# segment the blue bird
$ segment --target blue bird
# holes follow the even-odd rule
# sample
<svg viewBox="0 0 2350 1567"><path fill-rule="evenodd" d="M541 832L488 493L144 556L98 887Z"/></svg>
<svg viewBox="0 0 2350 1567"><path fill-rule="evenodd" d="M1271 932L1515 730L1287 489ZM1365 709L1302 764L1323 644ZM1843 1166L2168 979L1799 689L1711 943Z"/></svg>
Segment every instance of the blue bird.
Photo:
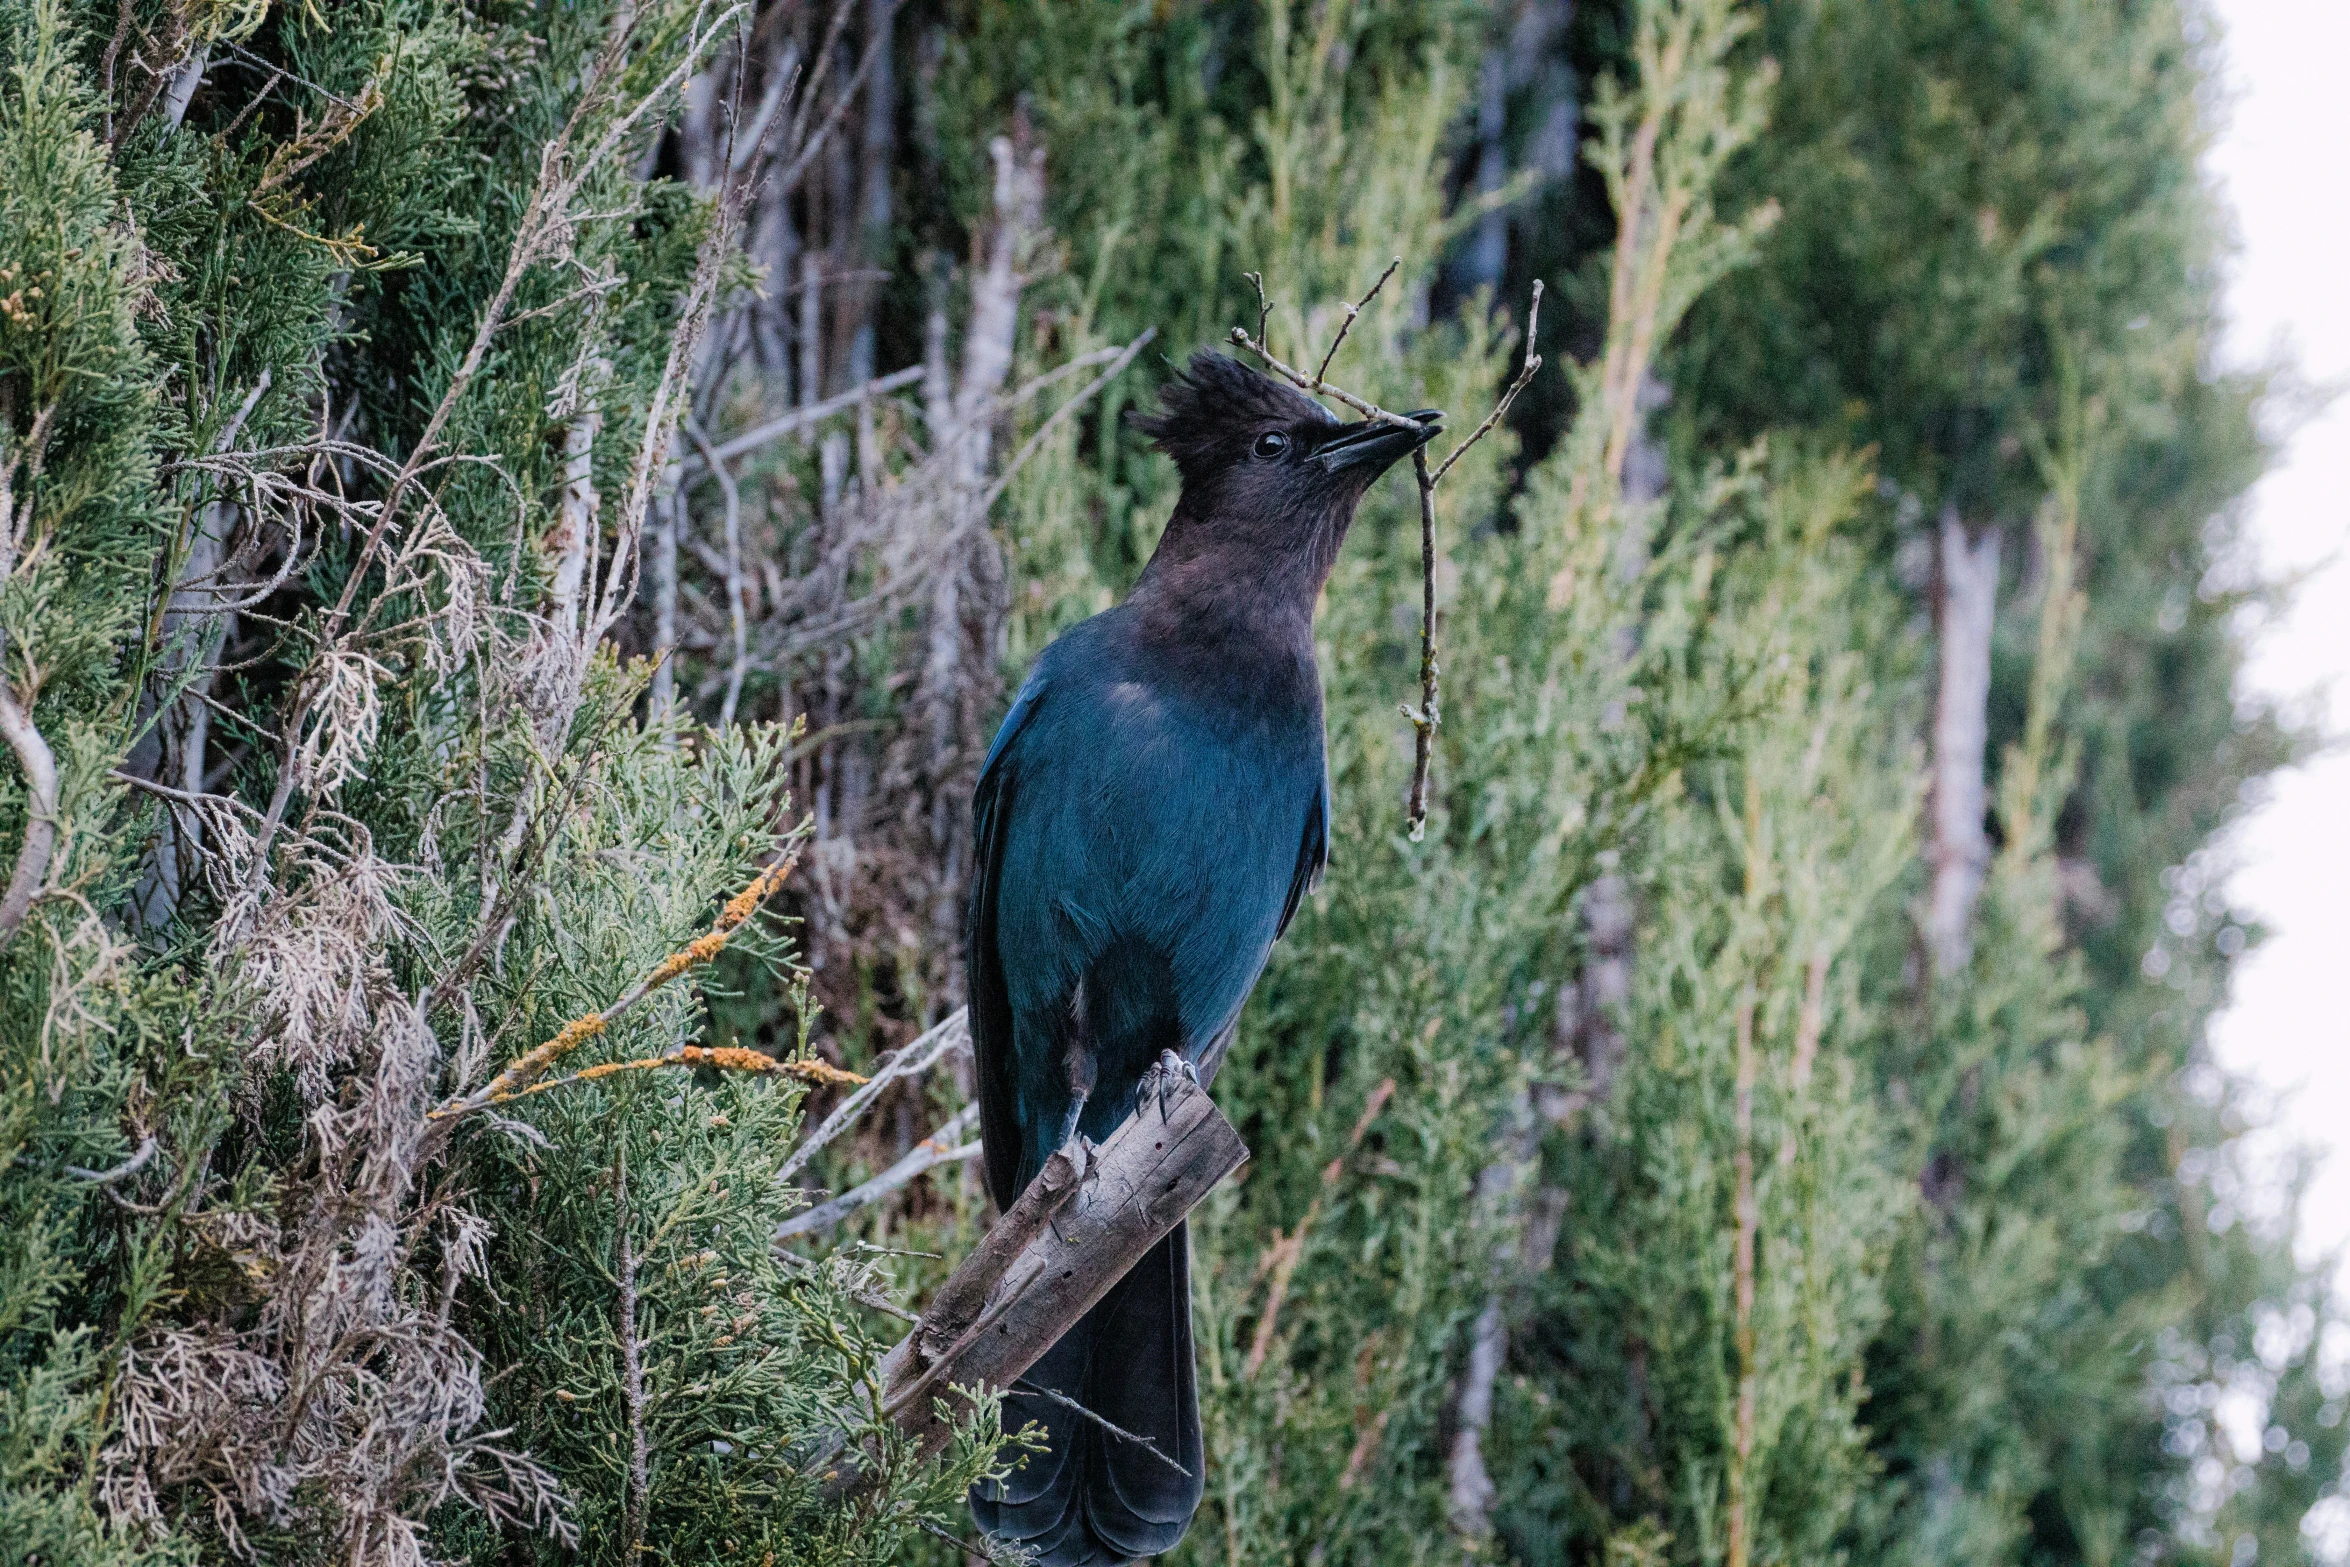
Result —
<svg viewBox="0 0 2350 1567"><path fill-rule="evenodd" d="M976 857L967 931L967 966L987 1183L999 1208L1008 1208L1054 1151L1079 1136L1102 1141L1134 1110L1139 1080L1167 1054L1211 1081L1250 990L1326 858L1330 802L1312 614L1361 497L1376 477L1437 433L1437 412L1412 414L1418 428L1340 421L1307 396L1219 354L1200 352L1165 390L1158 413L1134 422L1178 466L1182 493L1158 547L1125 602L1067 631L1041 654L994 739L975 792ZM1006 1479L974 1488L972 1510L981 1531L1028 1548L1045 1567L1122 1562L1172 1549L1201 1500L1205 1466L1193 1363L1186 1230L1180 1225L1040 1359L1009 1397L1009 1417L1039 1423L1049 1445Z"/></svg>

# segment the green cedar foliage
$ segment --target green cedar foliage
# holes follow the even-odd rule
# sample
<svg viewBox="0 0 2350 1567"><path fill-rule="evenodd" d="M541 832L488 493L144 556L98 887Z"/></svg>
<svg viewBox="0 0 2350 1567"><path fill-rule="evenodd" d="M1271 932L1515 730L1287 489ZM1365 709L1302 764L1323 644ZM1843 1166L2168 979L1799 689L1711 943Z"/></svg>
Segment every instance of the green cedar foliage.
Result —
<svg viewBox="0 0 2350 1567"><path fill-rule="evenodd" d="M952 1010L962 799L996 701L1047 639L1124 591L1173 503L1173 473L1123 429L1159 357L1081 399L1047 378L1150 327L1171 359L1252 321L1264 273L1275 349L1304 361L1392 256L1406 258L1332 371L1367 397L1477 418L1524 351L1519 299L1444 294L1439 263L1482 214L1459 180L1487 71L1514 82L1499 145L1570 110L1584 169L1548 190L1504 183L1517 265L1553 285L1528 423L1478 446L1437 501L1444 712L1427 840L1402 830L1418 660L1419 521L1401 480L1368 498L1320 615L1335 804L1332 870L1278 950L1217 1087L1254 1157L1194 1218L1196 1317L1212 1474L1182 1561L2017 1562L2288 1560L2344 1458L2341 1399L2317 1361L2336 1309L2278 1231L2241 1214L2240 1105L2200 1048L2242 935L2207 842L2292 737L2234 709L2230 506L2261 466L2250 381L2210 373L2215 219L2198 178L2200 23L2166 5L1589 3L1544 33L1546 6L1271 0L1176 6L936 5L720 12L375 0L332 10L159 6L0 0L0 436L16 454L53 404L26 550L0 583L0 663L61 762L60 848L26 924L0 958L0 1559L940 1561L964 1555L963 1487L1016 1455L983 1407L943 1463L886 1465L863 1505L828 1509L801 1461L824 1432L860 1428L862 1379L988 1214L965 1163L782 1253L767 1238L806 1198L774 1183L816 1100L798 1076L665 1064L576 1079L445 1122L429 1112L632 990L777 854L800 856L785 908L585 1042L552 1074L732 1043L857 1067ZM1932 641L1914 562L1920 523L1948 501L2012 536L1991 707L1996 843L1965 974L1924 981L1914 920ZM955 440L929 392L879 400L680 488L677 643L655 635L636 540L664 515L672 419L724 440L777 411L976 339L992 246L1018 252L985 540L931 497ZM699 180L715 99L824 53L810 117L840 127L818 179L739 209ZM826 1149L795 1182L845 1190L944 1121L963 1096L951 1061ZM2261 1455L2239 1458L2215 1408L2266 1409ZM1463 1404L1482 1344L1507 1346L1486 1418ZM0 849L25 839L25 785L0 765ZM880 114L826 115L848 80L893 82ZM827 274L816 311L769 274L785 258ZM1041 167L1042 211L1020 220L1016 170ZM943 579L896 556L970 547ZM681 706L644 698L661 651Z"/></svg>
<svg viewBox="0 0 2350 1567"><path fill-rule="evenodd" d="M795 1138L803 1089L766 1071L707 1079L673 1063L442 1120L434 1107L637 984L796 838L778 764L787 731L637 722L643 675L598 644L634 589L634 546L711 297L738 284L724 207L635 174L644 146L732 15L691 7L534 9L395 3L311 10L103 9L42 0L2 8L0 426L19 525L1 596L8 679L60 760L59 840L26 923L1 950L0 1557L41 1564L244 1558L401 1564L473 1551L631 1554L631 1535L699 1556L765 1547L778 1561L888 1561L946 1516L995 1449L987 1414L943 1465L894 1469L883 1507L821 1518L793 1456L854 1418L849 1401L878 1354L853 1298L884 1287L869 1265L783 1274L764 1246L790 1195L765 1177ZM645 1056L699 1038L705 1021L693 980L663 989L564 1065ZM791 942L754 922L732 944L735 968L795 997ZM25 840L29 801L16 771L0 787L0 836ZM191 51L207 69L191 94L163 90ZM567 536L587 566L564 586Z"/></svg>

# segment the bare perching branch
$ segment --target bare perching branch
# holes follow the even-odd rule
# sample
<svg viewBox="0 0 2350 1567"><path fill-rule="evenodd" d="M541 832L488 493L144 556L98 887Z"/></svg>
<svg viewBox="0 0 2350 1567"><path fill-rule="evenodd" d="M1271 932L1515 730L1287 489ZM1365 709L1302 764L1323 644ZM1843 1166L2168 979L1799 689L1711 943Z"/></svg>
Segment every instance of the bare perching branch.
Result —
<svg viewBox="0 0 2350 1567"><path fill-rule="evenodd" d="M943 1450L971 1397L1017 1389L1027 1369L1246 1157L1246 1147L1195 1079L1162 1069L1146 1078L1136 1112L1098 1149L1082 1143L1054 1152L1040 1173L937 1293L921 1322L885 1359L876 1372L876 1418L894 1424L922 1458ZM844 1435L819 1444L808 1467L822 1472L830 1498L844 1501L874 1483L875 1465L851 1460Z"/></svg>

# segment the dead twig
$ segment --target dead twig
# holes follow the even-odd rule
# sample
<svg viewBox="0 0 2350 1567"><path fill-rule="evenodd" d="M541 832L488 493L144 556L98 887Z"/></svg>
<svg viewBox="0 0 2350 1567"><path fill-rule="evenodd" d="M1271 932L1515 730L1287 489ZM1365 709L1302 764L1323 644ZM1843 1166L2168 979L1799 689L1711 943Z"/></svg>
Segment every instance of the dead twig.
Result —
<svg viewBox="0 0 2350 1567"><path fill-rule="evenodd" d="M1236 326L1231 331L1231 340L1257 356L1270 370L1303 390L1332 398L1367 419L1404 428L1417 428L1414 422L1380 407L1340 387L1323 383L1318 386L1315 380L1269 352L1258 338L1252 338L1244 328Z"/></svg>
<svg viewBox="0 0 2350 1567"><path fill-rule="evenodd" d="M1435 642L1436 564L1435 488L1463 456L1498 424L1519 394L1543 365L1542 357L1534 351L1543 283L1534 281L1521 368L1487 417L1432 470L1421 447L1412 453L1420 509L1423 579L1419 705L1400 708L1414 729L1414 762L1407 802L1407 825L1409 840L1419 843L1424 837L1434 733L1440 725L1440 669ZM1260 306L1258 332L1253 338L1243 326L1231 328L1231 341L1255 354L1268 369L1310 394L1330 397L1370 421L1417 429L1418 422L1387 410L1325 380L1330 365L1358 316L1400 266L1398 257L1359 302L1347 306L1344 320L1314 375L1310 377L1271 354L1263 338L1267 310L1261 274L1244 274L1256 285Z"/></svg>
<svg viewBox="0 0 2350 1567"><path fill-rule="evenodd" d="M969 1047L968 1009L959 1009L878 1065L866 1082L837 1107L788 1155L774 1179L777 1185L788 1184L813 1156L855 1122L890 1083L919 1076L951 1050Z"/></svg>
<svg viewBox="0 0 2350 1567"><path fill-rule="evenodd" d="M1103 373L1053 411L1018 449L972 511L972 517L983 520L999 497L1052 432L1117 377L1156 335L1156 328L1151 326L1121 350Z"/></svg>
<svg viewBox="0 0 2350 1567"><path fill-rule="evenodd" d="M729 462L785 435L791 434L834 414L850 410L861 403L920 381L924 368L916 365L875 379L849 391L793 410L715 446L714 455L719 462ZM689 472L702 460L698 454L685 464Z"/></svg>
<svg viewBox="0 0 2350 1567"><path fill-rule="evenodd" d="M1516 398L1542 366L1544 358L1534 350L1544 285L1538 278L1532 285L1528 324L1524 341L1525 351L1521 369L1485 420L1438 465L1429 481L1431 485L1439 483L1463 455L1487 434L1505 415Z"/></svg>
<svg viewBox="0 0 2350 1567"><path fill-rule="evenodd" d="M1140 1448L1186 1479L1192 1478L1191 1472L1149 1439L1121 1428L1081 1403L1058 1392L1033 1383L1023 1377L1013 1382L1004 1397L1034 1397L1067 1409L1119 1440Z"/></svg>
<svg viewBox="0 0 2350 1567"><path fill-rule="evenodd" d="M922 1140L885 1171L834 1199L780 1223L773 1237L779 1243L832 1228L863 1209L901 1189L935 1167L966 1161L981 1154L981 1143L961 1141L977 1125L977 1103L966 1105L930 1136Z"/></svg>
<svg viewBox="0 0 2350 1567"><path fill-rule="evenodd" d="M1344 318L1315 374L1313 390L1319 392L1325 384L1324 378L1329 367L1361 312L1375 297L1400 266L1401 257L1392 259L1388 267L1360 300L1344 307Z"/></svg>

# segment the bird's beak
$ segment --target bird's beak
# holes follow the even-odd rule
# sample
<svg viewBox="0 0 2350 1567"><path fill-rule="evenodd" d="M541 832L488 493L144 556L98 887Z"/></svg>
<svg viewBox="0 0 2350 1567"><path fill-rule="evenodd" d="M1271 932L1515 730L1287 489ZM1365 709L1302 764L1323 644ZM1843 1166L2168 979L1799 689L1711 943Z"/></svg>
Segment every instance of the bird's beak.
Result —
<svg viewBox="0 0 2350 1567"><path fill-rule="evenodd" d="M1322 444L1312 457L1331 474L1368 466L1372 478L1425 444L1441 431L1442 411L1431 409L1415 411L1405 416L1416 423L1411 429L1380 421L1365 421L1348 426L1343 432Z"/></svg>

